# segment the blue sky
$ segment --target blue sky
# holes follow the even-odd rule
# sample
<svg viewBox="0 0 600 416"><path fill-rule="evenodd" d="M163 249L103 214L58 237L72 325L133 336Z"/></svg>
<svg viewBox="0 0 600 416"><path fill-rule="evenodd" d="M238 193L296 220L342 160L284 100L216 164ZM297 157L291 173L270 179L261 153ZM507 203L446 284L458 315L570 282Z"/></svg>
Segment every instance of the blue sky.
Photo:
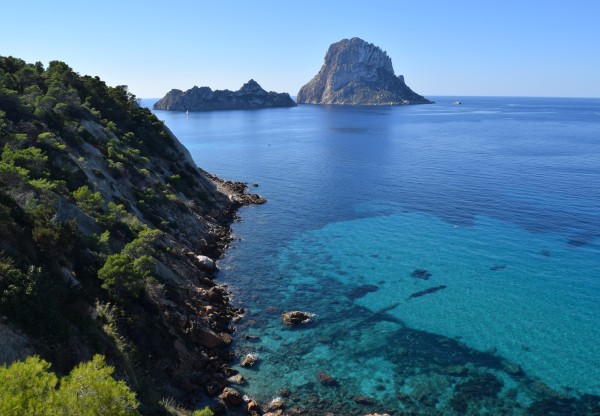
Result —
<svg viewBox="0 0 600 416"><path fill-rule="evenodd" d="M62 60L81 74L98 75L110 85L126 84L137 97L160 97L173 88L188 89L195 85L221 89L237 89L252 77L267 90L288 92L293 95L318 72L329 44L345 38L357 36L382 48L391 57L396 73L405 75L407 84L420 94L457 96L480 95L600 97L600 0L529 0L327 1L323 0L285 1L186 1L121 0L87 1L45 0L3 1L0 8L0 55L14 55L29 62Z"/></svg>

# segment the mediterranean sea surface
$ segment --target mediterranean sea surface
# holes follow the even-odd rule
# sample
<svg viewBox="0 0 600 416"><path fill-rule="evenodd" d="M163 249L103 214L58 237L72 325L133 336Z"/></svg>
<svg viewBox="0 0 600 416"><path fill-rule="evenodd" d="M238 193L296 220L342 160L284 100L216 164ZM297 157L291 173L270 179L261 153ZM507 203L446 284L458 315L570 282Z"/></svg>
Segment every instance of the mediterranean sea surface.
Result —
<svg viewBox="0 0 600 416"><path fill-rule="evenodd" d="M236 325L234 349L238 357L256 353L260 359L254 367L246 368L234 363L247 382L238 388L264 405L280 395L288 409L299 408L306 414L363 415L370 412L437 414L600 414L600 99L464 97L462 105L453 105L451 97L429 97L438 103L430 105L383 107L301 105L294 108L189 113L154 111L190 151L198 166L223 178L248 182L250 190L268 199L265 205L243 208L233 228L236 239L219 264L218 282L228 284L233 304L246 309L245 317ZM296 329L284 326L280 313L293 310L315 313L312 322Z"/></svg>

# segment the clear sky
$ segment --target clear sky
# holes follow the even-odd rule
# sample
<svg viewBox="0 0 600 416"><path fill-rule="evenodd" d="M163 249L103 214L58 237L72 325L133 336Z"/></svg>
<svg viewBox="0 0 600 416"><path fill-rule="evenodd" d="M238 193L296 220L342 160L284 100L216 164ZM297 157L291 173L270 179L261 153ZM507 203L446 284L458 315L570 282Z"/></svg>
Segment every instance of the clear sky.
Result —
<svg viewBox="0 0 600 416"><path fill-rule="evenodd" d="M391 0L387 1L279 0L268 1L132 0L0 0L0 55L13 55L29 62L62 60L80 74L97 75L111 85L127 84L131 92L142 98L161 97L172 88L187 90L195 85L236 90L252 77L266 89L294 94L319 71L328 45L344 38L357 36L382 48L391 57L396 74L404 74L408 85L419 94L460 96L477 95L600 97L600 0Z"/></svg>

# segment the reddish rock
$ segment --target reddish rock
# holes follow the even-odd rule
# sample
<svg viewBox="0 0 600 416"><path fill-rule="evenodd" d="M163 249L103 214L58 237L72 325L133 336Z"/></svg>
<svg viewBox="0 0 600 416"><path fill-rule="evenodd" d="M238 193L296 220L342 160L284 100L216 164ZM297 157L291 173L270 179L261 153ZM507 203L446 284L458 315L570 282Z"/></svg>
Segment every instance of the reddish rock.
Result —
<svg viewBox="0 0 600 416"><path fill-rule="evenodd" d="M227 406L237 406L242 404L243 400L241 395L238 391L233 388L229 387L224 387L223 391L219 397L220 397Z"/></svg>
<svg viewBox="0 0 600 416"><path fill-rule="evenodd" d="M247 410L249 414L254 413L260 413L261 409L258 403L254 400L250 400L247 405Z"/></svg>

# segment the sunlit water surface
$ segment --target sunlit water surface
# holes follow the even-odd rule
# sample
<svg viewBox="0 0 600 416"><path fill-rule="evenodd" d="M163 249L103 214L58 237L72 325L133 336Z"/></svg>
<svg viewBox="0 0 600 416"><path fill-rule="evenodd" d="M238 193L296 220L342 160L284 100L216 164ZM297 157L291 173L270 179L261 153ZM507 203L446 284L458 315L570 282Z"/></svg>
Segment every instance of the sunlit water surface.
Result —
<svg viewBox="0 0 600 416"><path fill-rule="evenodd" d="M299 106L295 108L191 113L155 111L183 143L202 168L223 178L248 181L251 190L269 199L266 205L244 208L233 230L238 239L220 262L219 282L229 284L234 304L248 311L237 327L234 348L238 355L258 353L259 364L249 369L237 366L248 382L239 388L264 404L288 388L287 404L318 412L334 410L342 414L364 414L369 411L409 410L424 413L457 414L491 412L542 414L550 409L567 414L594 412L600 391L600 99L465 97L462 105L452 105L450 97L434 97L438 104L396 107ZM316 313L313 323L297 330L283 326L280 314L293 309ZM335 381L334 386L320 383L318 372L328 373ZM369 404L356 403L356 396L369 398Z"/></svg>

